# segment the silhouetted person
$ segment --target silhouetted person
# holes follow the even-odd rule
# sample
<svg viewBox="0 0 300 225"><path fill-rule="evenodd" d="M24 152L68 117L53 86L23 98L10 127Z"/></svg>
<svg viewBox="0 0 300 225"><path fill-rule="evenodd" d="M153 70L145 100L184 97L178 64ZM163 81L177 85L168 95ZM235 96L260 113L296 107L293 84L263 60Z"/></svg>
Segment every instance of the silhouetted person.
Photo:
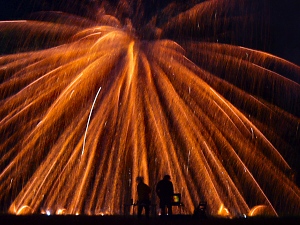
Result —
<svg viewBox="0 0 300 225"><path fill-rule="evenodd" d="M138 183L137 187L138 199L137 205L138 203L138 217L141 217L141 214L144 207L145 209L145 213L146 217L149 217L150 198L150 196L151 190L149 186L144 183L144 178L142 177L138 177L137 176L136 181Z"/></svg>
<svg viewBox="0 0 300 225"><path fill-rule="evenodd" d="M166 212L165 211L166 206L168 210L168 215L172 215L172 199L174 192L174 190L173 185L171 181L171 177L169 175L165 175L163 179L157 183L156 190L156 192L160 200L161 216L164 216Z"/></svg>

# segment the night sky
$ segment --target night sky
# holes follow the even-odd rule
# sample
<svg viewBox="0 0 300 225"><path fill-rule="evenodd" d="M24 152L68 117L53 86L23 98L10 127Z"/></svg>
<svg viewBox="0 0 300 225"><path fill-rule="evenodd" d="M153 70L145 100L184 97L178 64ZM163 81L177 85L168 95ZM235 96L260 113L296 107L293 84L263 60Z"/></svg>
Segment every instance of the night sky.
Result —
<svg viewBox="0 0 300 225"><path fill-rule="evenodd" d="M271 20L271 38L272 36L270 52L276 55L291 61L299 65L300 65L300 4L300 0L285 0L287 1L280 0L272 1Z"/></svg>
<svg viewBox="0 0 300 225"><path fill-rule="evenodd" d="M270 36L268 42L268 46L264 50L268 52L281 57L297 64L300 65L300 42L299 44L300 36L300 0L272 0L270 4L271 9L270 20ZM43 10L55 10L70 11L76 14L85 11L76 5L73 0L71 5L57 3L63 1L56 1L46 0L42 1L30 0L0 0L0 20L15 19L25 18L28 13ZM82 0L82 2L86 2L87 5L93 0Z"/></svg>

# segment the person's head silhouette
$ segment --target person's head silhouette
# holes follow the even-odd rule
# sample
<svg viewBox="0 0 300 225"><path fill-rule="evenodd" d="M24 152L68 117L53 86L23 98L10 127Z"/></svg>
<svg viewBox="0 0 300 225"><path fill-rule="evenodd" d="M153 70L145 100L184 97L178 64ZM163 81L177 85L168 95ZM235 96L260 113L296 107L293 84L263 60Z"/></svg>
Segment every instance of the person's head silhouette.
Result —
<svg viewBox="0 0 300 225"><path fill-rule="evenodd" d="M165 175L163 179L166 180L171 180L171 179L170 175Z"/></svg>
<svg viewBox="0 0 300 225"><path fill-rule="evenodd" d="M136 181L137 183L141 183L144 182L144 178L142 176L138 176L137 178L136 176Z"/></svg>

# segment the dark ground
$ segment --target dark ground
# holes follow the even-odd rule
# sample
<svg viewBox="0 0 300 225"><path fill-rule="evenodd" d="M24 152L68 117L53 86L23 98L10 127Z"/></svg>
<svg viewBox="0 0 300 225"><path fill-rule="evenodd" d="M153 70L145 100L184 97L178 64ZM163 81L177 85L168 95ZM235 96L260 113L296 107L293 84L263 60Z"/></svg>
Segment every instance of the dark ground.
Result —
<svg viewBox="0 0 300 225"><path fill-rule="evenodd" d="M300 217L268 218L257 217L238 219L211 218L201 219L195 219L190 216L184 215L185 216L177 215L170 218L163 219L159 217L152 217L148 219L144 218L139 219L133 216L52 216L40 215L22 216L4 215L0 215L0 224L3 225L9 224L12 225L33 225L37 224L48 225L52 224L59 225L82 225L107 225L105 224L114 225L126 224L135 225L178 225L192 225L196 224L207 225L270 225L300 225Z"/></svg>

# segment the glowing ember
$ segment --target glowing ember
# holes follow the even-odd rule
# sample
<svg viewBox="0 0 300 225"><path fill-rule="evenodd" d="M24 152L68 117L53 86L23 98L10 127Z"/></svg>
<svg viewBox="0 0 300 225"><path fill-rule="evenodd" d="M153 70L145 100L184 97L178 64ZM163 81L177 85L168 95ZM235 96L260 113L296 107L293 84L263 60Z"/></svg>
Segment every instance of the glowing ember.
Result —
<svg viewBox="0 0 300 225"><path fill-rule="evenodd" d="M61 14L61 18L69 18L64 23L26 20L0 23L0 30L4 32L22 29L29 37L15 42L22 52L0 57L1 86L0 131L1 135L0 152L0 200L4 211L16 214L36 213L77 214L100 215L121 214L125 203L136 197L135 177L144 176L146 182L154 189L156 182L166 174L170 174L176 191L181 193L186 213L192 213L196 205L202 200L207 201L208 214L230 216L248 215L253 207L263 205L271 215L300 214L300 191L291 178L292 169L284 157L291 155L299 142L300 67L266 53L230 44L227 40L240 33L239 25L247 26L247 18L255 18L256 14L242 15L249 5L231 1L206 1L187 6L174 2L164 7L160 14L150 15L147 24L138 17L146 14L140 0L135 7L126 1L120 1L114 12L108 2L102 1L96 23L83 18L80 23L74 23L74 17ZM152 203L157 198L153 190ZM188 39L190 32L195 35Z"/></svg>

